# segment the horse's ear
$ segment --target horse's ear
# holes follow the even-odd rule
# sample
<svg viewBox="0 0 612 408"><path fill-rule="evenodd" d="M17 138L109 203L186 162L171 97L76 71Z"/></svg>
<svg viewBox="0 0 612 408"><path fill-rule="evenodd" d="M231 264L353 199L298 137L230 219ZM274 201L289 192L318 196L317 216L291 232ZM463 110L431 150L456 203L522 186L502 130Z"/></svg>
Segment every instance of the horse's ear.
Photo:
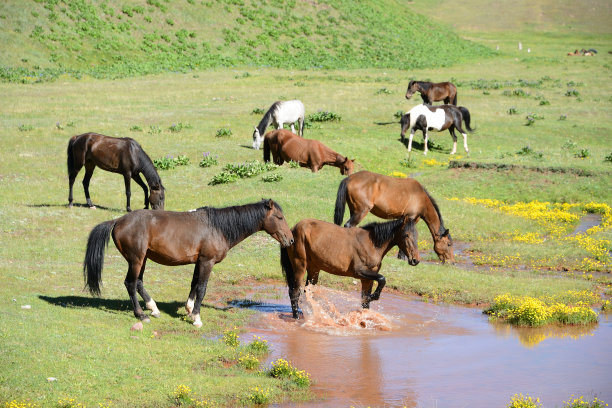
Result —
<svg viewBox="0 0 612 408"><path fill-rule="evenodd" d="M274 203L272 199L268 199L267 204L266 202L266 206L270 209L273 209L274 207Z"/></svg>
<svg viewBox="0 0 612 408"><path fill-rule="evenodd" d="M446 229L441 236L441 237L445 237L449 236L450 232L450 230L448 229Z"/></svg>

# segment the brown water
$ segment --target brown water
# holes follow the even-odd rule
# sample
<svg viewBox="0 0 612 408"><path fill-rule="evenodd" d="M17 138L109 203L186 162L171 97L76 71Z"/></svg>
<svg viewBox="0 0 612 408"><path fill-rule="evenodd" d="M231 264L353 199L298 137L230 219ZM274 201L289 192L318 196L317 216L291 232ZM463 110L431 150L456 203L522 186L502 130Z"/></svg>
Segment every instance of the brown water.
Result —
<svg viewBox="0 0 612 408"><path fill-rule="evenodd" d="M602 314L599 324L591 327L519 329L506 325L492 325L479 309L432 304L383 292L381 300L373 303L370 311L360 310L358 293L343 293L318 286L308 295L309 301L302 306L306 321L293 322L285 288L280 289L281 299L253 306L262 312L251 326L251 332L270 341L273 349L269 360L283 357L310 374L314 381L313 389L320 399L312 402L285 406L322 407L504 407L516 392L540 398L545 407L561 406L572 395L595 396L612 403L612 321Z"/></svg>

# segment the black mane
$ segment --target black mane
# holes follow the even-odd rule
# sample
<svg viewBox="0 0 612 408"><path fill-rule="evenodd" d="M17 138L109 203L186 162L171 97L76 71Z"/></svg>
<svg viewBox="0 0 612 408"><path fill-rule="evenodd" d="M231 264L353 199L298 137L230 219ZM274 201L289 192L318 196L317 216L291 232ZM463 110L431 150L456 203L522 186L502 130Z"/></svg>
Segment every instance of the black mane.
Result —
<svg viewBox="0 0 612 408"><path fill-rule="evenodd" d="M273 120L273 115L276 110L277 110L281 103L281 101L277 101L273 103L269 109L264 115L257 127L259 132L262 137L270 124Z"/></svg>
<svg viewBox="0 0 612 408"><path fill-rule="evenodd" d="M404 222L402 218L382 223L373 222L361 227L369 232L370 237L372 241L377 248L381 247L392 238L395 233L397 228ZM405 228L414 228L414 223L411 221L407 221Z"/></svg>
<svg viewBox="0 0 612 408"><path fill-rule="evenodd" d="M433 84L432 82L424 81L417 81L417 83L420 87L422 92L426 92L430 89Z"/></svg>
<svg viewBox="0 0 612 408"><path fill-rule="evenodd" d="M233 206L221 208L209 207L201 207L196 210L201 211L205 213L208 223L223 234L230 246L237 244L242 238L260 230L262 226L262 222L268 210L267 204L270 200L263 200L259 202L238 206ZM282 208L274 201L274 206L282 212Z"/></svg>
<svg viewBox="0 0 612 408"><path fill-rule="evenodd" d="M152 161L150 158L142 148L139 143L132 139L132 143L131 147L135 150L138 161L137 171L141 172L145 178L150 188L156 190L160 188L165 189Z"/></svg>
<svg viewBox="0 0 612 408"><path fill-rule="evenodd" d="M432 196L430 195L426 189L423 189L430 200L434 208L438 215L440 221L440 225L438 233L441 237L447 231L445 227L444 226L443 219L438 206L436 202ZM449 233L449 238L451 238Z"/></svg>

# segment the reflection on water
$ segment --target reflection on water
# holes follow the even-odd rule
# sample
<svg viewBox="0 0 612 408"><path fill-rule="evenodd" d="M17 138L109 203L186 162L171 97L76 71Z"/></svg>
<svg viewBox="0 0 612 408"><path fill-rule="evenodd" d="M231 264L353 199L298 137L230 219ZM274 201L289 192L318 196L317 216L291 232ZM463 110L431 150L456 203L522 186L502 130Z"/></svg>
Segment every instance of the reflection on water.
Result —
<svg viewBox="0 0 612 408"><path fill-rule="evenodd" d="M326 289L318 285L304 297L301 307L305 318L297 322L292 319L285 288L280 289L283 300L243 305L263 311L251 325L251 332L268 340L273 348L269 361L282 357L288 359L297 367L310 373L314 381L313 389L319 399L312 402L290 406L318 407L504 407L514 393L521 393L540 398L544 406L559 406L572 395L596 396L608 402L612 401L612 388L608 385L612 372L612 322L601 316L599 325L585 327L528 329L489 323L487 317L478 309L431 304L382 292L381 301L373 302L371 311L361 311L359 292L347 293Z"/></svg>

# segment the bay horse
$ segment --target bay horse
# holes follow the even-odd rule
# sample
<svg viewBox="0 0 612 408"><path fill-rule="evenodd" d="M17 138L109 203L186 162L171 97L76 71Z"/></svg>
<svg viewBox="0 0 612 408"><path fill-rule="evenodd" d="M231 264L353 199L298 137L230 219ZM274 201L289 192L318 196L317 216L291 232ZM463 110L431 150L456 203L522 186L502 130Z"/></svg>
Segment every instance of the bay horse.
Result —
<svg viewBox="0 0 612 408"><path fill-rule="evenodd" d="M303 137L305 113L305 109L303 103L298 100L290 100L288 101L278 101L274 102L265 114L253 132L253 148L258 150L261 144L263 136L265 133L267 128L272 124L278 129L283 129L283 125L286 123L291 123L291 132L295 133L294 123L298 123L298 134Z"/></svg>
<svg viewBox="0 0 612 408"><path fill-rule="evenodd" d="M385 277L379 274L383 257L395 246L407 254L411 265L417 265L419 261L417 242L417 233L414 222L407 215L402 218L384 223L372 223L360 228L343 228L333 224L313 219L306 219L299 222L291 229L296 243L288 247L281 248L281 265L288 285L293 317L298 318L298 302L305 274L307 274L307 283L317 284L320 269L338 276L349 276L361 280L361 297L362 307L368 309L371 301L378 300L386 281ZM374 281L378 282L375 291L371 293Z"/></svg>
<svg viewBox="0 0 612 408"><path fill-rule="evenodd" d="M449 82L434 83L426 81L415 81L413 80L409 82L405 98L410 99L416 91L420 93L424 103L430 105L436 101L444 101L444 104L448 104L457 105L457 89L455 85Z"/></svg>
<svg viewBox="0 0 612 408"><path fill-rule="evenodd" d="M457 143L456 129L463 135L464 147L467 155L469 155L469 151L467 143L467 133L462 127L462 121L464 121L467 129L470 133L474 131L470 126L471 116L467 108L459 106L449 105L444 105L434 106L421 104L412 108L410 111L403 115L400 121L401 127L401 140L405 145L405 133L410 128L410 134L407 148L409 153L411 152L412 141L416 130L422 130L424 139L424 154L426 155L428 151L428 132L431 130L438 132L448 130L453 140L453 147L450 153L451 155L456 153Z"/></svg>
<svg viewBox="0 0 612 408"><path fill-rule="evenodd" d="M196 327L201 327L200 309L213 266L223 260L230 249L255 232L264 230L284 247L293 244L293 237L280 206L270 199L250 204L223 208L203 207L191 212L179 212L140 210L129 213L120 218L104 222L93 228L89 235L83 269L85 283L91 294L99 296L105 249L111 235L116 247L129 264L128 271L124 282L133 306L134 314L140 320L149 321L140 306L136 294L137 291L154 317L159 317L160 313L154 301L144 289L143 278L147 259L163 265L174 266L178 265L195 264L189 295L186 304L186 309Z"/></svg>
<svg viewBox="0 0 612 408"><path fill-rule="evenodd" d="M360 171L342 180L338 188L334 216L334 224L342 225L346 204L348 204L350 217L343 227L354 227L370 212L380 218L389 219L408 216L416 222L421 218L426 223L434 241L434 250L443 263L447 261L454 263L453 242L449 230L445 228L439 208L435 200L419 182L413 179L400 179L366 171Z"/></svg>
<svg viewBox="0 0 612 408"><path fill-rule="evenodd" d="M125 190L127 199L126 210L131 211L130 203L131 191L131 178L142 187L145 197L144 201L145 209L149 208L149 202L154 210L164 210L165 189L152 161L142 148L138 142L131 138L117 138L95 133L85 133L80 135L75 135L69 141L67 151L67 164L69 180L69 207L72 207L73 199L73 185L80 170L84 165L86 171L83 180L83 184L87 205L91 208L95 208L90 198L89 189L89 184L96 166L107 171L122 174L124 178ZM140 172L144 176L150 189L150 196L146 185L140 176Z"/></svg>
<svg viewBox="0 0 612 408"><path fill-rule="evenodd" d="M317 172L325 165L331 165L339 168L342 175L348 175L352 174L354 167L354 161L343 156L326 146L318 140L305 139L284 129L279 129L267 133L264 138L264 152L263 157L265 162L269 162L271 152L275 164L281 165L286 161L293 161L298 162L300 166L310 168L312 172Z"/></svg>

